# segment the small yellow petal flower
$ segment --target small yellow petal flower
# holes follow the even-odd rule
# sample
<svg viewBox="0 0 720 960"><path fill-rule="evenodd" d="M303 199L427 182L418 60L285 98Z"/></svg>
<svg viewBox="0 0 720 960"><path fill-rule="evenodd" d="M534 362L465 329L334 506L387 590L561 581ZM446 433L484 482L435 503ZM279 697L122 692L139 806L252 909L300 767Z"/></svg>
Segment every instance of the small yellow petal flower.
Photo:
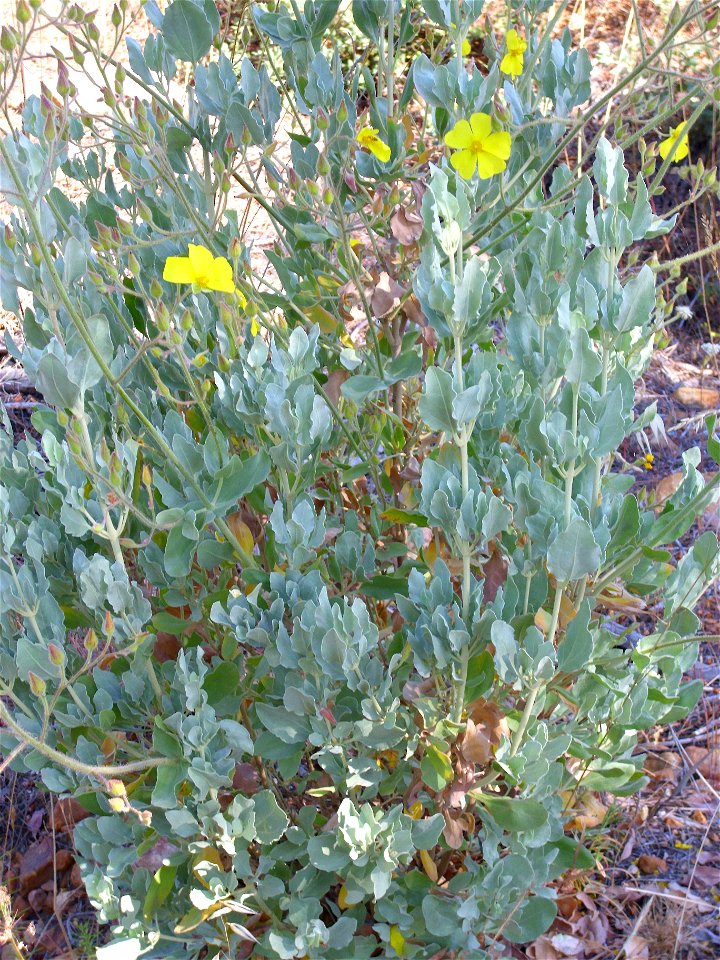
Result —
<svg viewBox="0 0 720 960"><path fill-rule="evenodd" d="M392 947L398 956L403 956L404 954L405 939L397 926L395 925L390 927L389 942Z"/></svg>
<svg viewBox="0 0 720 960"><path fill-rule="evenodd" d="M407 810L408 815L414 820L419 820L422 816L423 810L423 806L420 800L416 800Z"/></svg>
<svg viewBox="0 0 720 960"><path fill-rule="evenodd" d="M368 149L375 157L383 163L387 163L391 156L391 149L379 136L378 128L364 127L357 133L357 141L361 147Z"/></svg>
<svg viewBox="0 0 720 960"><path fill-rule="evenodd" d="M211 290L232 294L235 290L232 267L228 260L223 257L214 257L210 251L200 245L188 244L188 257L167 257L163 273L163 279L168 282L179 284L192 284L202 289Z"/></svg>
<svg viewBox="0 0 720 960"><path fill-rule="evenodd" d="M646 453L643 457L643 461L642 465L646 471L653 471L654 455L650 453Z"/></svg>
<svg viewBox="0 0 720 960"><path fill-rule="evenodd" d="M515 29L511 29L507 32L505 41L506 49L506 53L501 62L500 67L500 71L510 76L519 76L522 72L524 64L524 53L527 48L527 44L525 40L520 37Z"/></svg>
<svg viewBox="0 0 720 960"><path fill-rule="evenodd" d="M476 170L481 179L486 179L504 171L511 148L511 136L506 132L492 132L492 119L487 113L474 113L468 121L461 118L445 136L445 144L457 150L450 158L451 165L464 179L471 179Z"/></svg>
<svg viewBox="0 0 720 960"><path fill-rule="evenodd" d="M469 56L471 53L471 45L469 39L465 38L462 43L461 52L462 56Z"/></svg>
<svg viewBox="0 0 720 960"><path fill-rule="evenodd" d="M684 123L680 123L671 131L667 138L660 143L659 152L662 159L665 160L678 139ZM687 133L680 139L676 150L673 156L673 161L679 161L685 158L689 155L689 137Z"/></svg>
<svg viewBox="0 0 720 960"><path fill-rule="evenodd" d="M348 902L347 897L348 893L346 885L342 884L338 894L337 903L341 910L344 910L351 906Z"/></svg>

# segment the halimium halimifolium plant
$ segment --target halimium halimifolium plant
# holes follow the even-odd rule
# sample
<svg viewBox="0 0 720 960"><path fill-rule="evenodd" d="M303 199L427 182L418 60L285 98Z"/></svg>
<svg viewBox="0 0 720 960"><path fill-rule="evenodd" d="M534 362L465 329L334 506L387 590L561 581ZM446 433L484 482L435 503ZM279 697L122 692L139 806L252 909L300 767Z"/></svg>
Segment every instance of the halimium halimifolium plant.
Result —
<svg viewBox="0 0 720 960"><path fill-rule="evenodd" d="M605 97L591 103L590 62L545 0L513 1L502 24L485 23L483 69L467 56L467 35L482 13L482 0L307 2L252 7L262 55L229 56L211 0L144 4L152 29L144 44L127 36L128 4L114 8L109 37L80 6L23 3L2 36L4 98L20 73L28 37L51 26L65 39L55 87L27 97L21 117L0 141L3 190L13 209L0 243L3 307L23 315L23 346L7 341L45 400L31 416L36 435L15 441L5 412L0 437L0 745L15 769L37 772L49 790L90 810L73 835L87 893L109 933L97 956L265 958L496 957L546 931L557 913L553 880L595 861L569 827L589 791L628 796L644 783L638 731L683 717L699 698L701 682L681 679L696 657L700 624L691 609L719 569L717 538L702 532L678 562L666 547L688 531L715 493L699 471L699 449L684 454L684 479L659 513L633 491L656 411L635 412L635 384L651 360L654 337L672 319L677 291L655 289L657 273L683 264L640 263L637 244L673 228L652 208L670 166L690 182L692 197L718 191L714 175L688 154L687 132L718 91L712 69L663 114L622 136L639 154L640 173L631 176L601 112L632 83L668 69L678 45L712 39L711 3L674 12L661 39ZM342 63L329 38L336 18L348 18L380 66ZM446 38L404 71L396 67L420 33ZM249 234L254 204L273 232L272 248L254 251ZM633 647L617 636L638 618L643 636ZM96 109L80 105L78 87L97 85ZM72 200L56 183L61 175L78 184ZM709 420L708 450L717 462L720 448Z"/></svg>

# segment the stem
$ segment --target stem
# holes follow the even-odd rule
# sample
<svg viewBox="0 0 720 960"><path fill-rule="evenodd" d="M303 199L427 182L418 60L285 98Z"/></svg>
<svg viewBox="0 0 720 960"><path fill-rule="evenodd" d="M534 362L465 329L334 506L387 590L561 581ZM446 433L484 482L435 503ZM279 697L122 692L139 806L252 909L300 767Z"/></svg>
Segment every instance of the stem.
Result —
<svg viewBox="0 0 720 960"><path fill-rule="evenodd" d="M0 699L0 718L6 726L18 739L22 743L36 750L44 756L56 763L79 774L100 779L107 777L116 777L120 778L128 774L168 765L173 761L168 758L150 758L121 765L92 765L84 763L51 747L22 728L15 722Z"/></svg>
<svg viewBox="0 0 720 960"><path fill-rule="evenodd" d="M460 653L460 675L455 683L453 701L452 719L456 724L461 722L467 679L470 647L467 643ZM461 553L463 568L462 593L462 618L467 623L472 587L471 561L472 547L470 542L463 540L461 544ZM456 438L460 454L462 498L463 502L469 491L468 429L464 424ZM464 390L463 354L463 335L461 330L454 334L455 373L457 394ZM462 244L458 248L458 265L460 276L463 268L461 256ZM450 258L451 270L454 276L453 257Z"/></svg>
<svg viewBox="0 0 720 960"><path fill-rule="evenodd" d="M525 733L537 699L538 694L544 683L542 681L535 684L531 690L525 704L522 716L519 724L512 739L509 757L514 757L518 751Z"/></svg>
<svg viewBox="0 0 720 960"><path fill-rule="evenodd" d="M394 28L394 0L387 0L388 6L388 34L387 67L386 81L387 89L387 116L388 120L393 119L394 113L394 68L395 62L394 49L395 45Z"/></svg>

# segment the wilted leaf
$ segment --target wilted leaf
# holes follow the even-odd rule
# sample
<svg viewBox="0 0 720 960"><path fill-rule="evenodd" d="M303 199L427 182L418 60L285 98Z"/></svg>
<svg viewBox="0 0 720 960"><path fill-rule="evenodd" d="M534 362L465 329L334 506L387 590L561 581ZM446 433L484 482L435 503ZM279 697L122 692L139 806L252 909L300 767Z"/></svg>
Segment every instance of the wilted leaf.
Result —
<svg viewBox="0 0 720 960"><path fill-rule="evenodd" d="M422 233L423 227L423 223L422 219L418 214L403 207L398 207L392 215L390 224L392 233L396 240L404 246L411 246L418 241Z"/></svg>
<svg viewBox="0 0 720 960"><path fill-rule="evenodd" d="M389 314L399 304L401 296L406 292L403 287L399 284L384 271L380 275L370 299L370 303L373 313L377 317L383 317Z"/></svg>
<svg viewBox="0 0 720 960"><path fill-rule="evenodd" d="M705 386L698 387L692 386L686 386L677 388L672 395L676 400L686 406L705 409L717 409L720 405L720 390Z"/></svg>
<svg viewBox="0 0 720 960"><path fill-rule="evenodd" d="M492 748L491 741L482 727L478 727L471 718L467 718L466 729L460 745L460 750L465 760L475 764L486 765L490 758L492 753Z"/></svg>

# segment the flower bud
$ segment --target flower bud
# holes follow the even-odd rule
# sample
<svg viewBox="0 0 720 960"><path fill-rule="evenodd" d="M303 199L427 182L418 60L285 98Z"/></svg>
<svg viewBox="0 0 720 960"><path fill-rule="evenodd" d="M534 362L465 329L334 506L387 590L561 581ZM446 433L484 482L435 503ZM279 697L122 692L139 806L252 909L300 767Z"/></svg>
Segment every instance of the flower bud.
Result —
<svg viewBox="0 0 720 960"><path fill-rule="evenodd" d="M133 275L138 276L140 272L140 264L136 256L131 252L128 258L128 267L130 271Z"/></svg>
<svg viewBox="0 0 720 960"><path fill-rule="evenodd" d="M182 330L187 331L191 330L194 322L192 312L187 308L183 313L180 320L180 326Z"/></svg>
<svg viewBox="0 0 720 960"><path fill-rule="evenodd" d="M103 622L103 631L105 635L108 639L112 637L115 629L114 625L114 621L109 611L106 611L104 615Z"/></svg>
<svg viewBox="0 0 720 960"><path fill-rule="evenodd" d="M50 642L48 646L48 652L51 663L55 666L62 667L65 661L65 655L63 650L54 643Z"/></svg>
<svg viewBox="0 0 720 960"><path fill-rule="evenodd" d="M238 237L233 237L229 243L228 252L231 259L239 259L242 254L243 249L243 245Z"/></svg>
<svg viewBox="0 0 720 960"><path fill-rule="evenodd" d="M334 199L334 195L333 191L329 188L324 191L322 199L324 203L328 206L332 204Z"/></svg>
<svg viewBox="0 0 720 960"><path fill-rule="evenodd" d="M33 243L30 247L30 251L32 263L37 267L42 263L42 255L40 250L38 246Z"/></svg>
<svg viewBox="0 0 720 960"><path fill-rule="evenodd" d="M176 346L180 346L183 341L183 337L180 331L176 329L174 329L169 332L168 338L171 345Z"/></svg>
<svg viewBox="0 0 720 960"><path fill-rule="evenodd" d="M147 464L143 464L141 475L142 482L145 487L150 487L152 483L152 472L150 468Z"/></svg>
<svg viewBox="0 0 720 960"><path fill-rule="evenodd" d="M317 128L322 131L327 130L329 125L329 120L327 115L323 109L319 108L317 112L316 121Z"/></svg>
<svg viewBox="0 0 720 960"><path fill-rule="evenodd" d="M32 17L31 10L25 0L20 0L16 8L16 15L18 22L24 24L30 21Z"/></svg>
<svg viewBox="0 0 720 960"><path fill-rule="evenodd" d="M31 691L34 695L41 698L45 696L46 690L46 682L31 671L28 674L28 679Z"/></svg>
<svg viewBox="0 0 720 960"><path fill-rule="evenodd" d="M89 39L96 44L100 39L100 33L98 27L92 20L88 25L87 31Z"/></svg>
<svg viewBox="0 0 720 960"><path fill-rule="evenodd" d="M158 300L162 298L163 293L163 289L161 283L154 277L150 285L150 294L154 299Z"/></svg>
<svg viewBox="0 0 720 960"><path fill-rule="evenodd" d="M319 188L316 182L308 179L304 182L306 187L311 196L316 197L319 195Z"/></svg>
<svg viewBox="0 0 720 960"><path fill-rule="evenodd" d="M344 99L340 105L337 112L337 118L340 123L346 122L348 118L348 112Z"/></svg>
<svg viewBox="0 0 720 960"><path fill-rule="evenodd" d="M231 369L231 363L230 359L223 354L219 354L218 359L218 367L221 372L226 373Z"/></svg>
<svg viewBox="0 0 720 960"><path fill-rule="evenodd" d="M12 52L16 45L16 36L14 31L8 26L3 26L0 32L0 49L6 52Z"/></svg>
<svg viewBox="0 0 720 960"><path fill-rule="evenodd" d="M320 155L317 166L318 175L325 176L330 172L330 165L327 158L324 153Z"/></svg>
<svg viewBox="0 0 720 960"><path fill-rule="evenodd" d="M167 332L170 328L170 316L168 311L164 304L159 304L156 314L156 323L157 327L160 332Z"/></svg>
<svg viewBox="0 0 720 960"><path fill-rule="evenodd" d="M249 146L252 142L252 137L248 127L244 127L241 136L241 141L244 146Z"/></svg>
<svg viewBox="0 0 720 960"><path fill-rule="evenodd" d="M62 409L58 409L56 413L56 419L60 427L66 428L69 422L69 418L66 412Z"/></svg>
<svg viewBox="0 0 720 960"><path fill-rule="evenodd" d="M6 246L11 250L15 249L17 244L17 240L14 233L11 228L9 223L6 223L4 233Z"/></svg>
<svg viewBox="0 0 720 960"><path fill-rule="evenodd" d="M116 3L113 8L111 15L111 22L114 27L117 28L121 25L122 19L122 14Z"/></svg>

